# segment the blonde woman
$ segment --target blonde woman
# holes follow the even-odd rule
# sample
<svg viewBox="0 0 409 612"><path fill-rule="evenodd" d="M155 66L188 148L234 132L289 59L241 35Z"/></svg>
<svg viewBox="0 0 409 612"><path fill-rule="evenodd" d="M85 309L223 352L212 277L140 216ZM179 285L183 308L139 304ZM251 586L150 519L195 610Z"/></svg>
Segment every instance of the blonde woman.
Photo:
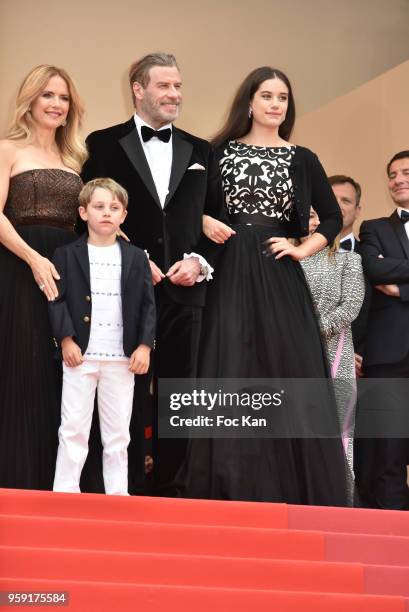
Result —
<svg viewBox="0 0 409 612"><path fill-rule="evenodd" d="M14 118L5 140L0 141L0 338L0 487L52 489L60 405L60 376L54 357L54 345L47 314L47 302L56 299L58 272L50 261L55 248L75 239L74 228L77 214L78 198L82 185L79 173L86 156L86 150L79 137L83 108L75 85L64 70L43 64L33 69L25 78L18 92Z"/></svg>

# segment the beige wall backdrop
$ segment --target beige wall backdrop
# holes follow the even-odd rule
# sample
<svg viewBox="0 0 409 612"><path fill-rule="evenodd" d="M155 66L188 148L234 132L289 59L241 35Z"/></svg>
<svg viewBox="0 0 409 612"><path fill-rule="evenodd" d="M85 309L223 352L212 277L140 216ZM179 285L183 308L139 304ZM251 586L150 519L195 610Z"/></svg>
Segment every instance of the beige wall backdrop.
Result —
<svg viewBox="0 0 409 612"><path fill-rule="evenodd" d="M409 0L293 0L283 4L281 0L171 0L156 0L150 3L136 0L73 0L63 4L50 0L0 0L0 132L4 134L18 86L25 74L34 66L41 63L52 63L66 68L76 82L88 109L83 133L126 120L132 111L127 82L127 70L133 60L150 51L161 50L175 53L181 66L184 82L184 106L178 126L208 138L220 124L230 99L241 80L252 69L261 65L274 65L286 71L294 85L299 119L294 140L317 151L328 172L349 172L362 182L364 190L365 217L373 217L390 210L383 182L384 163L396 149L409 148L407 117L408 100L409 52L408 36Z"/></svg>
<svg viewBox="0 0 409 612"><path fill-rule="evenodd" d="M391 214L394 207L387 190L385 166L395 153L401 150L409 150L409 60L366 84L318 109L304 115L298 120L294 136L295 142L308 143L309 147L318 152L328 174L346 174L355 178L362 185L362 220Z"/></svg>

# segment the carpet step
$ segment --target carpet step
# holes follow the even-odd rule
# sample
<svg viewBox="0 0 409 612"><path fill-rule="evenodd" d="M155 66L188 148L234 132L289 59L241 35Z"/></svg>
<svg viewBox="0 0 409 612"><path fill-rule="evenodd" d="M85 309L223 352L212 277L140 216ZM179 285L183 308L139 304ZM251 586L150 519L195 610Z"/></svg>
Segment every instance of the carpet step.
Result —
<svg viewBox="0 0 409 612"><path fill-rule="evenodd" d="M325 560L325 544L324 535L316 532L239 527L189 525L158 523L148 523L48 517L0 515L0 540L3 545L12 546L58 548L71 548L129 552L169 553L174 554L213 556L272 558L278 559Z"/></svg>
<svg viewBox="0 0 409 612"><path fill-rule="evenodd" d="M6 489L0 489L0 514L51 516L73 518L96 518L108 520L119 520L145 522L162 522L203 525L229 525L253 527L287 528L287 506L283 504L269 504L246 502L222 502L211 500L199 500L164 498L105 496L97 494L72 494Z"/></svg>
<svg viewBox="0 0 409 612"><path fill-rule="evenodd" d="M70 494L8 489L0 489L0 514L52 516L74 518L96 518L108 520L119 520L143 522L163 522L199 525L217 525L274 528L351 533L402 536L409 537L409 516L408 512L309 506L298 506L282 504L162 498L102 496L98 494Z"/></svg>
<svg viewBox="0 0 409 612"><path fill-rule="evenodd" d="M310 531L286 530L259 528L149 523L29 516L0 515L0 540L3 545L54 548L72 548L129 552L143 552L194 555L200 551L200 555L251 557L277 559L321 560L350 562L358 562L366 564L403 566L409 564L409 537L329 533L322 533Z"/></svg>
<svg viewBox="0 0 409 612"><path fill-rule="evenodd" d="M325 540L325 560L332 561L357 562L367 564L398 566L409 566L409 537L360 534L336 533L332 533L324 532Z"/></svg>
<svg viewBox="0 0 409 612"><path fill-rule="evenodd" d="M288 505L288 528L317 530L322 531L352 533L384 535L409 536L409 512L353 508L344 508Z"/></svg>
<svg viewBox="0 0 409 612"><path fill-rule="evenodd" d="M0 575L14 578L31 579L77 580L80 576L82 580L102 582L106 581L131 583L156 584L160 576L160 584L217 588L238 588L350 593L364 593L364 567L358 564L310 561L229 558L179 555L125 553L71 549L54 549L0 546Z"/></svg>
<svg viewBox="0 0 409 612"><path fill-rule="evenodd" d="M0 590L11 591L17 590L49 592L64 591L69 593L69 610L136 610L140 612L167 612L171 610L205 612L211 610L227 612L247 612L253 609L259 612L337 612L405 612L405 600L400 597L322 593L277 591L272 590L230 589L157 585L129 584L106 582L101 583L77 581L27 580L5 578L0 580Z"/></svg>

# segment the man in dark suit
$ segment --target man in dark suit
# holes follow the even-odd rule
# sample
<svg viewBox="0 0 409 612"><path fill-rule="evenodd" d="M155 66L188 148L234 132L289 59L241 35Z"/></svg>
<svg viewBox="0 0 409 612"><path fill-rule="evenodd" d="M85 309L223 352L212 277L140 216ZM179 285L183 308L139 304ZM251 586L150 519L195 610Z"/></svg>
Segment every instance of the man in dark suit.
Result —
<svg viewBox="0 0 409 612"><path fill-rule="evenodd" d="M129 192L128 214L122 229L134 244L148 251L157 306L157 327L154 369L156 378L187 378L195 376L202 311L205 298L205 279L210 280L212 269L208 262L209 254L214 248L202 233L202 216L205 212L217 217L221 207L221 185L218 168L209 143L171 125L179 114L182 98L180 73L174 56L162 53L146 55L131 66L129 76L135 109L135 115L125 123L93 133L86 139L90 155L83 169L83 178L87 180L99 176L111 176ZM160 495L172 495L175 491L173 481L176 472L184 457L185 441L156 439L154 443L154 491ZM154 419L154 439L157 433L157 424Z"/></svg>
<svg viewBox="0 0 409 612"><path fill-rule="evenodd" d="M343 219L343 226L340 235L340 252L348 251L352 250L361 255L359 239L355 236L353 227L361 212L362 208L360 203L361 197L361 185L352 178L346 175L334 175L329 177L329 181L331 185L341 210ZM352 330L355 353L355 362L357 375L362 377L362 358L364 347L364 342L370 304L371 288L367 281L366 286L365 297L359 315L352 324Z"/></svg>
<svg viewBox="0 0 409 612"><path fill-rule="evenodd" d="M391 197L397 208L390 217L362 222L360 235L363 264L367 277L374 288L368 324L363 363L364 375L369 378L397 378L404 379L409 377L409 227L406 222L409 217L409 151L403 151L396 154L387 165L388 183ZM394 509L409 509L409 501L407 481L408 438L379 438L375 440L367 440L368 453L365 474L359 475L358 482L361 494L372 507ZM407 409L407 394L404 401ZM390 402L386 407L393 408Z"/></svg>
<svg viewBox="0 0 409 612"><path fill-rule="evenodd" d="M353 228L354 224L361 212L361 207L360 203L361 195L361 186L352 178L345 175L333 175L328 178L341 210L343 219L343 226L340 235L340 250L347 251L353 250L358 253L360 252L359 247L359 241L354 234Z"/></svg>

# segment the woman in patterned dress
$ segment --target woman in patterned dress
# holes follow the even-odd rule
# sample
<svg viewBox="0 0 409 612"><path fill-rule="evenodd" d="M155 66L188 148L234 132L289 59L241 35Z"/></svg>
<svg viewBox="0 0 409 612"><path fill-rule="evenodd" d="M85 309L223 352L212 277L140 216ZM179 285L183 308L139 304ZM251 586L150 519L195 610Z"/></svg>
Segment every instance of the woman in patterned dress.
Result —
<svg viewBox="0 0 409 612"><path fill-rule="evenodd" d="M325 247L338 233L341 227L340 211L321 164L313 152L289 142L295 118L295 107L290 81L281 71L263 66L250 73L239 88L224 126L213 141L219 156L225 198L224 223L208 217L204 219L204 232L213 241L226 243L215 268L214 279L209 286L204 318L199 373L202 378L278 378L283 379L306 378L325 379L330 375L309 290L299 261ZM294 436L275 438L190 439L186 460L177 476L181 494L190 497L332 505L348 504L345 461L340 437L333 439L301 436L302 431L315 431L306 399ZM298 247L287 239L307 234L311 201L319 213L321 222L315 233ZM336 431L337 416L333 399L328 392L322 399L324 409Z"/></svg>
<svg viewBox="0 0 409 612"><path fill-rule="evenodd" d="M331 245L309 257L303 259L301 263L309 285L319 321L320 329L326 345L332 378L334 379L336 400L344 447L351 473L353 469L353 436L355 415L356 389L355 359L351 325L358 315L364 298L365 286L360 254L353 252L339 252L339 235ZM313 234L319 224L319 219L315 209L310 211L309 235ZM302 237L301 243L308 238Z"/></svg>
<svg viewBox="0 0 409 612"><path fill-rule="evenodd" d="M58 272L50 261L56 247L75 239L74 226L77 217L78 197L82 184L79 173L87 154L79 135L83 109L77 90L69 75L64 70L48 65L35 67L24 79L17 96L15 115L6 139L0 142L0 275L1 279L0 310L0 486L14 488L52 489L58 440L57 433L60 420L60 368L54 357L54 344L48 318L47 300L56 298Z"/></svg>

